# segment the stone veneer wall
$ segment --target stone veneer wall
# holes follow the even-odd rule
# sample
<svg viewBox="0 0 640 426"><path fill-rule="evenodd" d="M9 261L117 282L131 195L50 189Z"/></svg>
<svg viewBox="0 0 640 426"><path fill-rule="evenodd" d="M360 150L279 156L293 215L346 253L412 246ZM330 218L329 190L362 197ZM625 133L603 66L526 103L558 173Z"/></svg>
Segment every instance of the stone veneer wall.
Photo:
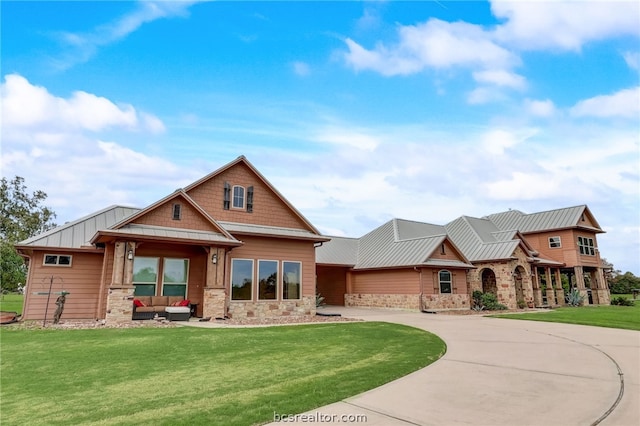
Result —
<svg viewBox="0 0 640 426"><path fill-rule="evenodd" d="M209 317L213 320L216 318L223 318L226 314L226 298L225 289L221 288L210 288L208 287L203 290L202 309L203 317L205 318Z"/></svg>
<svg viewBox="0 0 640 426"><path fill-rule="evenodd" d="M268 302L270 301L250 302L237 302L231 301L229 304L229 316L232 318L264 318L286 316L292 316L315 315L316 311L315 297L304 296L301 300L278 301Z"/></svg>
<svg viewBox="0 0 640 426"><path fill-rule="evenodd" d="M106 323L120 323L132 321L133 301L134 287L123 287L119 288L111 287L107 298Z"/></svg>
<svg viewBox="0 0 640 426"><path fill-rule="evenodd" d="M419 302L420 294L345 294L345 306L352 307L375 307L386 308L409 309L420 309Z"/></svg>
<svg viewBox="0 0 640 426"><path fill-rule="evenodd" d="M432 295L423 295L423 307L426 309L470 309L470 297L466 294L434 294Z"/></svg>

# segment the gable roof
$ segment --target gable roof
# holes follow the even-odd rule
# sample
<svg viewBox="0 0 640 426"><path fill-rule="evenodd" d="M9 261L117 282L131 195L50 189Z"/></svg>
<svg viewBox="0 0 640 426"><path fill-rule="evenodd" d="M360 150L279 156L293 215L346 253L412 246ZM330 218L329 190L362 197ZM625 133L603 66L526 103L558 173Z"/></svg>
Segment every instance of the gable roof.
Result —
<svg viewBox="0 0 640 426"><path fill-rule="evenodd" d="M512 257L515 250L521 243L521 239L513 239L514 232L511 234L502 232L490 221L486 219L480 219L466 216L462 216L445 226L447 233L468 259L473 262L491 260L508 259Z"/></svg>
<svg viewBox="0 0 640 426"><path fill-rule="evenodd" d="M90 246L90 241L98 230L108 228L128 217L140 211L140 208L113 205L76 220L60 226L25 240L15 246L19 248L35 247L70 248L78 248Z"/></svg>
<svg viewBox="0 0 640 426"><path fill-rule="evenodd" d="M449 267L472 268L463 255L459 253L463 260L459 261L446 259L435 259L429 258L441 244L448 239L444 227L437 225L399 219L393 219L358 239L353 239L341 237L332 237L331 241L316 249L316 263L325 264L351 266L355 269L365 269L422 266L444 266Z"/></svg>
<svg viewBox="0 0 640 426"><path fill-rule="evenodd" d="M241 163L250 169L261 182L268 188L269 188L276 197L299 219L308 227L310 231L318 235L322 235L280 192L250 163L244 155L241 155L234 160L211 173L197 180L184 188L184 192L189 192L194 188L235 166Z"/></svg>
<svg viewBox="0 0 640 426"><path fill-rule="evenodd" d="M544 231L579 227L586 228L598 232L603 232L600 226L595 219L586 205L580 205L578 206L570 207L528 214L515 210L494 214L484 217L503 230L519 230L522 234ZM584 214L594 226L580 224L581 219Z"/></svg>

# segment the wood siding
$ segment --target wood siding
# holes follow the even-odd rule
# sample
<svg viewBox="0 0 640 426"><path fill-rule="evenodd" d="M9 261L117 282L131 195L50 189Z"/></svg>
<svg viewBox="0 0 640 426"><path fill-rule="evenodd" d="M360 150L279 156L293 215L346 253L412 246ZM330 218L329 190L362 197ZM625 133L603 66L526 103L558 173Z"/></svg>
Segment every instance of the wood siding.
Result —
<svg viewBox="0 0 640 426"><path fill-rule="evenodd" d="M134 223L141 224L186 229L220 232L213 224L185 200L181 197L177 197L159 206L140 217L135 220ZM181 219L177 220L173 220L173 204L181 204Z"/></svg>
<svg viewBox="0 0 640 426"><path fill-rule="evenodd" d="M324 303L329 305L344 306L344 296L346 292L346 275L349 268L347 267L317 266L316 268L317 278L316 291L325 298Z"/></svg>
<svg viewBox="0 0 640 426"><path fill-rule="evenodd" d="M239 163L232 167L191 189L187 194L200 206L218 221L224 221L301 229L311 230L270 188L243 163ZM244 209L236 209L232 207L227 210L223 209L224 191L225 182L232 186L243 186L246 190L249 186L254 186L253 212L249 213Z"/></svg>
<svg viewBox="0 0 640 426"><path fill-rule="evenodd" d="M525 238L532 248L539 252L541 257L564 263L566 267L583 266L589 266L598 267L600 264L600 257L596 251L596 256L586 255L581 255L579 251L578 242L578 237L593 238L595 247L598 247L596 234L592 232L575 229L566 229L558 231L550 231L532 234L527 234ZM555 248L549 247L549 237L560 237L561 241L561 247Z"/></svg>
<svg viewBox="0 0 640 426"><path fill-rule="evenodd" d="M396 269L394 270L384 270L358 271L353 273L353 282L352 293L357 294L420 294L419 274L414 269Z"/></svg>
<svg viewBox="0 0 640 426"><path fill-rule="evenodd" d="M47 319L52 320L56 307L55 302L58 294L51 294L47 310L47 295L38 295L33 293L42 293L49 292L50 279L53 277L52 293L64 290L70 293L67 297L61 320L70 319L94 319L99 318L98 299L102 273L103 253L72 253L66 252L61 254L72 255L72 267L42 265L44 254L59 254L54 250L48 250L44 252L35 252L31 258L29 276L29 284L26 290L25 305L23 318L29 320L43 319L46 311L47 311Z"/></svg>
<svg viewBox="0 0 640 426"><path fill-rule="evenodd" d="M242 246L234 249L228 255L229 261L227 265L226 280L227 291L229 291L230 283L230 277L231 259L254 259L254 278L253 301L257 300L256 288L257 260L274 260L279 261L279 273L281 273L282 267L282 261L294 261L302 262L302 296L315 296L316 289L315 280L316 276L315 253L315 248L313 242L289 240L248 236L235 236L246 244Z"/></svg>
<svg viewBox="0 0 640 426"><path fill-rule="evenodd" d="M466 270L461 270L441 268L422 268L422 282L423 294L431 294L433 295L440 294L439 281L438 275L441 270L448 270L452 275L452 294L467 294L467 289Z"/></svg>
<svg viewBox="0 0 640 426"><path fill-rule="evenodd" d="M444 253L442 253L442 247L438 247L432 254L429 258L432 259L436 259L457 260L463 262L467 262L447 239L443 242L444 248Z"/></svg>

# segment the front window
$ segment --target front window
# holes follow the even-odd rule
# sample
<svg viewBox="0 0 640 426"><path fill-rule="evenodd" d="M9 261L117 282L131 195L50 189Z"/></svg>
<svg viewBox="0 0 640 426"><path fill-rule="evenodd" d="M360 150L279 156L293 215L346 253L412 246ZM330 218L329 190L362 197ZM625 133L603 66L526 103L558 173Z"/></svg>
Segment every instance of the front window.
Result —
<svg viewBox="0 0 640 426"><path fill-rule="evenodd" d="M283 276L282 280L283 286L282 296L284 300L291 299L300 299L301 295L301 268L302 266L300 262L291 262L283 261Z"/></svg>
<svg viewBox="0 0 640 426"><path fill-rule="evenodd" d="M260 260L258 263L258 300L273 300L277 299L278 268L278 262L269 260Z"/></svg>
<svg viewBox="0 0 640 426"><path fill-rule="evenodd" d="M59 255L45 254L43 261L43 264L47 266L71 266L72 260L72 255Z"/></svg>
<svg viewBox="0 0 640 426"><path fill-rule="evenodd" d="M233 205L232 203L233 208L237 208L242 209L245 207L244 201L245 203L245 188L240 186L234 186L233 189Z"/></svg>
<svg viewBox="0 0 640 426"><path fill-rule="evenodd" d="M158 275L158 258L144 257L134 257L133 274L133 283L135 287L134 295L148 295L152 296L156 294L156 287Z"/></svg>
<svg viewBox="0 0 640 426"><path fill-rule="evenodd" d="M452 275L450 271L444 270L439 271L439 286L441 294L452 294Z"/></svg>
<svg viewBox="0 0 640 426"><path fill-rule="evenodd" d="M595 249L594 242L593 238L582 237L578 237L578 244L579 250L581 255L586 255L595 256Z"/></svg>
<svg viewBox="0 0 640 426"><path fill-rule="evenodd" d="M164 258L163 277L163 296L181 296L186 298L189 266L189 259L182 259Z"/></svg>
<svg viewBox="0 0 640 426"><path fill-rule="evenodd" d="M231 300L252 300L253 270L253 260L243 259L232 259L231 276Z"/></svg>
<svg viewBox="0 0 640 426"><path fill-rule="evenodd" d="M553 237L549 237L549 247L552 248L560 248L561 246L561 237L559 236L555 236Z"/></svg>

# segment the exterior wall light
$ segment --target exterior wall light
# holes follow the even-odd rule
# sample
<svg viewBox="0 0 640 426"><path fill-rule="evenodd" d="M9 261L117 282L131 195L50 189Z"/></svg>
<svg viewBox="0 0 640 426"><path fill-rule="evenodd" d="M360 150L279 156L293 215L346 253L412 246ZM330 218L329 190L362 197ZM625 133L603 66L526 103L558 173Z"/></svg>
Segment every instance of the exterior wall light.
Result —
<svg viewBox="0 0 640 426"><path fill-rule="evenodd" d="M131 250L128 251L127 259L129 260L133 260L133 251Z"/></svg>
<svg viewBox="0 0 640 426"><path fill-rule="evenodd" d="M211 261L212 259L212 264L216 265L218 260L217 255L217 253L214 253L212 256Z"/></svg>

